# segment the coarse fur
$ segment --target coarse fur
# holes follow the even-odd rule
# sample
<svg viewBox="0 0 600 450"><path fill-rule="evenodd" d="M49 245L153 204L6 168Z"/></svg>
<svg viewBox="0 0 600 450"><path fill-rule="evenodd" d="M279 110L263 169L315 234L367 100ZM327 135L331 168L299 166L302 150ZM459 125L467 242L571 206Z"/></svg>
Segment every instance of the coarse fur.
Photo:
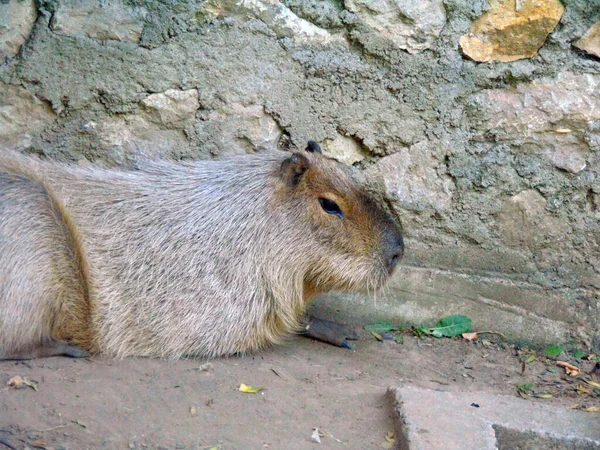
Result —
<svg viewBox="0 0 600 450"><path fill-rule="evenodd" d="M297 330L308 301L316 294L334 289L350 291L379 287L385 282L402 253L402 237L396 224L339 165L316 153L271 152L225 160L178 163L164 161L144 163L135 171L85 168L56 164L5 151L0 154L0 359L24 354L45 355L35 351L50 342L119 357L132 355L173 358L195 356L211 357L257 350ZM324 197L337 203L343 212L343 219L325 211L318 201Z"/></svg>

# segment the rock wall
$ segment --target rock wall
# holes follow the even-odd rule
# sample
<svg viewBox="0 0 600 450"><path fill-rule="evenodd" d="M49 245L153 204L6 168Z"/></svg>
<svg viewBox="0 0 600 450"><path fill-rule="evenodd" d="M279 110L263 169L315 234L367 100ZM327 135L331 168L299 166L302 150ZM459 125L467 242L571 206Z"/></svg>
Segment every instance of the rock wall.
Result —
<svg viewBox="0 0 600 450"><path fill-rule="evenodd" d="M276 148L286 150L312 139L322 142L329 155L361 169L375 190L382 192L405 226L407 249L404 264L386 291L373 297L333 295L316 303L315 310L323 316L341 314L348 320L366 321L379 316L403 322L428 322L455 311L472 316L476 328L504 332L513 339L537 342L576 341L600 347L600 0L454 0L100 0L4 0L0 2L0 98L0 147L15 148L55 159L125 166L139 153L174 158L206 158Z"/></svg>

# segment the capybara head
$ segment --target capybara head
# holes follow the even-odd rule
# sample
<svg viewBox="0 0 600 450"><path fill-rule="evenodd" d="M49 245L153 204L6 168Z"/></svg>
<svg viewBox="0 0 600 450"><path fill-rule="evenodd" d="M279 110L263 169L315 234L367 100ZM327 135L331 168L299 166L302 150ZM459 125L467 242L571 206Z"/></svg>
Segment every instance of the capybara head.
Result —
<svg viewBox="0 0 600 450"><path fill-rule="evenodd" d="M280 178L283 185L282 194L290 199L297 219L304 222L307 235L304 244L311 247L308 253L313 256L305 280L305 289L314 294L334 289L350 291L376 289L386 281L403 256L404 246L400 227L392 218L361 186L341 165L322 156L319 145L311 141L305 152L294 153L281 164Z"/></svg>

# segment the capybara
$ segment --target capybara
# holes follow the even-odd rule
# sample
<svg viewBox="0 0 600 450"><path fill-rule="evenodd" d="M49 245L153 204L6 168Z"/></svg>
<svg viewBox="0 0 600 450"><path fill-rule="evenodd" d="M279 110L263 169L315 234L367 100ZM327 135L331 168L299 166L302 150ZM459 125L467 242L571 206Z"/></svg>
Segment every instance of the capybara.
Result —
<svg viewBox="0 0 600 450"><path fill-rule="evenodd" d="M340 164L323 157L317 144L311 143L306 150L293 153L274 151L216 161L179 162L142 161L135 170L85 168L49 162L8 151L0 153L0 359L17 359L56 355L81 356L99 352L118 357L134 355L171 358L201 356L211 357L257 350L299 329L299 321L311 297L330 290L357 291L378 288L385 282L404 253L400 227Z"/></svg>

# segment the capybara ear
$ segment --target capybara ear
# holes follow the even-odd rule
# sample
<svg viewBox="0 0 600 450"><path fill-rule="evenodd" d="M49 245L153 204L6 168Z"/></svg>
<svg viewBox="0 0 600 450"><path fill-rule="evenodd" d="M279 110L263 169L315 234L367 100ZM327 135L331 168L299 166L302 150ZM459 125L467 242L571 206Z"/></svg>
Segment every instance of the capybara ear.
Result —
<svg viewBox="0 0 600 450"><path fill-rule="evenodd" d="M306 156L298 153L294 153L289 158L285 159L281 165L280 173L282 181L289 187L295 187L300 181L302 176L310 167L310 162Z"/></svg>
<svg viewBox="0 0 600 450"><path fill-rule="evenodd" d="M306 150L307 151L311 153L317 153L322 154L322 150L320 146L317 142L310 140L312 141L308 141L307 145Z"/></svg>

